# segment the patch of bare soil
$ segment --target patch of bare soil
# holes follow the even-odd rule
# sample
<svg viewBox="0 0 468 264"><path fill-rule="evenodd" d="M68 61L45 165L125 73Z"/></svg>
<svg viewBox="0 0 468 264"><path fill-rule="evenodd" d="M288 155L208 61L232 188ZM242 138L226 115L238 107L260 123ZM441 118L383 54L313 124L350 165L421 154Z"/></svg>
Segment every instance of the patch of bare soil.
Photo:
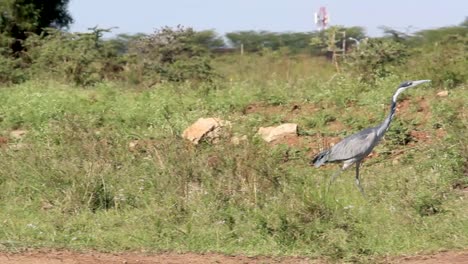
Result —
<svg viewBox="0 0 468 264"><path fill-rule="evenodd" d="M317 135L303 136L286 136L274 141L270 144L275 145L284 144L290 147L300 148L304 148L308 149L307 155L314 155L325 149L331 147L343 139L340 137L322 136L318 134Z"/></svg>
<svg viewBox="0 0 468 264"><path fill-rule="evenodd" d="M186 253L182 254L172 253L148 254L140 253L109 253L87 252L76 252L64 250L36 250L17 253L0 253L0 263L5 264L86 264L153 264L161 263L168 264L202 264L217 263L236 264L240 263L247 264L267 263L302 264L323 264L328 262L322 260L317 260L301 257L266 257L262 256L250 257L239 255L225 255L210 253L204 254ZM426 255L389 257L375 261L377 263L410 264L457 264L468 263L468 250L462 251L449 251Z"/></svg>
<svg viewBox="0 0 468 264"><path fill-rule="evenodd" d="M327 124L327 128L331 131L337 132L338 131L342 131L346 129L348 129L344 124L340 122L335 120L335 121L330 122Z"/></svg>
<svg viewBox="0 0 468 264"><path fill-rule="evenodd" d="M318 110L317 106L310 104L274 105L269 105L261 103L252 103L245 108L242 113L246 115L251 114L260 114L265 116L280 115L278 114L284 115L283 121L289 121L298 116L305 113L310 114L317 112Z"/></svg>
<svg viewBox="0 0 468 264"><path fill-rule="evenodd" d="M8 138L0 136L0 147L3 146L7 145L9 140L8 139Z"/></svg>
<svg viewBox="0 0 468 264"><path fill-rule="evenodd" d="M464 264L468 263L468 249L463 251L452 251L440 252L435 254L425 255L405 256L393 258L386 259L383 263L390 263L395 264L399 263L404 264Z"/></svg>
<svg viewBox="0 0 468 264"><path fill-rule="evenodd" d="M236 255L231 256L211 253L204 254L186 253L182 254L172 253L148 254L140 253L109 253L87 252L80 253L71 251L40 250L38 251L30 251L19 253L0 253L0 263L5 264L86 264L155 264L159 263L170 264L201 264L218 263L235 264L242 263L246 264L267 263L303 264L310 263L326 263L324 262L298 257L265 257L261 256L251 257Z"/></svg>
<svg viewBox="0 0 468 264"><path fill-rule="evenodd" d="M420 127L425 124L431 119L432 114L428 100L423 97L412 99L405 99L398 103L397 108L397 113L402 116L402 118L408 119L412 119L419 118L421 121ZM416 107L416 112L410 111L410 107Z"/></svg>

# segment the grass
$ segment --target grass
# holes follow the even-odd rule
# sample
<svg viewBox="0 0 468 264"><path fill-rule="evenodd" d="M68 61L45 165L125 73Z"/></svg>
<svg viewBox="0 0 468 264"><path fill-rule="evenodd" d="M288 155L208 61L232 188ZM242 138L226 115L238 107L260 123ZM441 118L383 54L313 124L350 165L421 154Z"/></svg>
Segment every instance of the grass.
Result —
<svg viewBox="0 0 468 264"><path fill-rule="evenodd" d="M383 144L376 149L378 155L364 164L362 175L368 199L363 198L353 184L352 170L343 174L327 193L325 189L334 166L316 169L307 165L314 149L308 145L266 144L254 135L259 127L286 122L297 122L302 132L300 138L316 146L315 135L324 132L323 136L342 136L379 122L387 113L389 99L400 80L395 75L382 79L373 87L361 84L346 76L322 74L303 77L314 68L294 62L282 65L269 65L267 70L260 69L262 78L244 69L243 63L238 64L241 70L225 69L233 78L211 87L163 84L152 90L132 90L115 83L103 83L92 88L79 88L48 81L30 82L0 89L0 132L9 142L0 149L0 246L7 250L29 247L60 247L108 251L135 250L159 251L163 250L278 255L304 255L365 262L377 256L468 247L468 210L466 194L453 186L467 186L466 107L468 100L465 86L453 88L448 98L438 98L434 87L423 87L409 91L403 96L415 105L423 96L430 106L428 115L417 107L410 107L399 112ZM233 126L218 144L203 143L196 147L180 138L183 129L200 117L213 116L232 121ZM415 129L429 133L431 141L406 143L407 132ZM248 141L236 146L230 143L230 135L247 135ZM246 107L253 104L263 107L262 111L245 115ZM27 130L26 135L18 140L8 134L17 129ZM339 122L344 125L343 131L330 131L329 122ZM290 66L289 75L277 76L284 65ZM293 115L288 112L299 104L302 110ZM445 135L437 137L437 129L443 129ZM130 147L130 142L138 142L137 147Z"/></svg>

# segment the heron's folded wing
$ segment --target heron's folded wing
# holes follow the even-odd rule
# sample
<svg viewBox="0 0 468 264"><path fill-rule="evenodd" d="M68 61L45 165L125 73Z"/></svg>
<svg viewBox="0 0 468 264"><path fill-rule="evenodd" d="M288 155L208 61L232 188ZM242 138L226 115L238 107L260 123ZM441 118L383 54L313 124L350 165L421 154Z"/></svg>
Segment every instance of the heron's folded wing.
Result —
<svg viewBox="0 0 468 264"><path fill-rule="evenodd" d="M369 128L352 135L345 138L330 149L329 161L337 161L346 160L367 155L377 143L376 132L374 128Z"/></svg>

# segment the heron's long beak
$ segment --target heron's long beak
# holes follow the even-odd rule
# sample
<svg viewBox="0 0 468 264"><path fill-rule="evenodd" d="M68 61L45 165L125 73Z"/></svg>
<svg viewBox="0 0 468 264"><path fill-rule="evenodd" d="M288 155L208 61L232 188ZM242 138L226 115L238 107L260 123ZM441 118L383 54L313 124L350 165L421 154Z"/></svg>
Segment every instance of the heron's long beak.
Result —
<svg viewBox="0 0 468 264"><path fill-rule="evenodd" d="M411 86L413 87L423 83L430 82L432 81L430 80L420 80L416 81L413 81Z"/></svg>

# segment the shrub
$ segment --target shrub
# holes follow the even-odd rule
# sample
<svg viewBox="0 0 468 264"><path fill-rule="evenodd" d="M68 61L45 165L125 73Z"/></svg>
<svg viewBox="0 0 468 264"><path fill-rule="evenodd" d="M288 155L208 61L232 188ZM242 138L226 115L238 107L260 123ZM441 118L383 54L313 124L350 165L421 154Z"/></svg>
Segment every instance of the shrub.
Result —
<svg viewBox="0 0 468 264"><path fill-rule="evenodd" d="M2 56L0 50L0 83L19 83L25 80L26 76L21 68L21 60L17 58L6 56Z"/></svg>
<svg viewBox="0 0 468 264"><path fill-rule="evenodd" d="M350 53L347 58L347 63L348 69L357 74L362 81L372 83L378 78L388 76L393 70L394 66L403 64L406 60L408 56L405 44L388 39L369 39L368 41L361 44L359 49L357 49Z"/></svg>
<svg viewBox="0 0 468 264"><path fill-rule="evenodd" d="M102 80L103 78L108 77L110 73L118 67L116 56L116 51L104 43L101 39L103 32L108 32L108 30L93 28L91 33L78 33L74 34L52 29L48 30L46 34L36 35L32 35L26 40L25 45L27 49L25 53L25 60L31 64L30 72L34 76L46 76L58 79L63 79L67 82L72 82L77 85L91 85Z"/></svg>
<svg viewBox="0 0 468 264"><path fill-rule="evenodd" d="M211 61L207 48L199 43L196 38L196 32L192 29L179 26L176 28L164 27L151 35L143 37L131 45L129 55L129 65L130 71L135 72L134 76L141 76L141 81L150 83L150 86L161 81L171 81L175 82L190 81L213 81L217 75L211 65Z"/></svg>
<svg viewBox="0 0 468 264"><path fill-rule="evenodd" d="M21 68L22 64L20 59L12 55L12 51L9 47L14 40L4 34L0 34L0 83L18 83L24 80L26 77L24 73Z"/></svg>
<svg viewBox="0 0 468 264"><path fill-rule="evenodd" d="M468 45L468 37L461 35L450 35L437 42L431 42L420 48L410 62L406 70L409 72L419 76L430 76L430 78L435 85L442 85L448 88L452 88L465 82L468 77L468 72L466 68L466 63L468 60L468 53L466 48Z"/></svg>

